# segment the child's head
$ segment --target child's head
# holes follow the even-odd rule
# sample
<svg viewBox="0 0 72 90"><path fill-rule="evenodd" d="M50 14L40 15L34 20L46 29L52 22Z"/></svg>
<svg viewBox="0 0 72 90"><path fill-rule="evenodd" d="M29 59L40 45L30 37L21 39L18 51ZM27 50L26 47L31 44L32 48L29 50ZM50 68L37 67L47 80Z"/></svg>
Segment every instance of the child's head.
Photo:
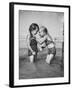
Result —
<svg viewBox="0 0 72 90"><path fill-rule="evenodd" d="M38 24L34 23L32 23L29 28L29 31L32 36L33 36L39 31L39 27Z"/></svg>
<svg viewBox="0 0 72 90"><path fill-rule="evenodd" d="M42 26L41 26L39 31L41 36L43 36L47 34L48 32L46 27Z"/></svg>

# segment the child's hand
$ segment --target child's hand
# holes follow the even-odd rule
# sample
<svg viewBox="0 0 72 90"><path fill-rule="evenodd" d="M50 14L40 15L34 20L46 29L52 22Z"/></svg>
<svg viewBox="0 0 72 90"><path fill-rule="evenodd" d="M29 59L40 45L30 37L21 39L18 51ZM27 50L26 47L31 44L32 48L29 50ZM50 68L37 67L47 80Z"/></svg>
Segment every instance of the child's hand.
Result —
<svg viewBox="0 0 72 90"><path fill-rule="evenodd" d="M42 48L39 48L40 51L42 51Z"/></svg>
<svg viewBox="0 0 72 90"><path fill-rule="evenodd" d="M48 45L48 48L53 48L54 46L54 44L52 43Z"/></svg>
<svg viewBox="0 0 72 90"><path fill-rule="evenodd" d="M35 55L36 54L33 50L32 54Z"/></svg>

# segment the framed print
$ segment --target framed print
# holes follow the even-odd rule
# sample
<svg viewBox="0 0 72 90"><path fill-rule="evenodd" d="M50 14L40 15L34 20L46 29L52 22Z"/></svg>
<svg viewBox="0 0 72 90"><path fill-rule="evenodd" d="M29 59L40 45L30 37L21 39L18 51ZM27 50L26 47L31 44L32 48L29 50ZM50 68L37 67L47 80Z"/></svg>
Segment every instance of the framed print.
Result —
<svg viewBox="0 0 72 90"><path fill-rule="evenodd" d="M70 6L64 5L57 5L43 4L25 3L10 2L9 5L9 39L9 51L9 86L12 87L20 87L36 86L53 85L70 84Z"/></svg>

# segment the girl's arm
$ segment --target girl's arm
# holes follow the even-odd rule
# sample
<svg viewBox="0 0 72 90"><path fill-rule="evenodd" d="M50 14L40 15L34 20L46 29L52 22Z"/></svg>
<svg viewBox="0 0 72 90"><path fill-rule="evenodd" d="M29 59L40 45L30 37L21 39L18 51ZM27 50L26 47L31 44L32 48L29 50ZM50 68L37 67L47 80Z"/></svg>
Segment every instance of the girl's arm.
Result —
<svg viewBox="0 0 72 90"><path fill-rule="evenodd" d="M34 52L31 47L30 44L30 35L27 35L27 45L29 49L32 53Z"/></svg>

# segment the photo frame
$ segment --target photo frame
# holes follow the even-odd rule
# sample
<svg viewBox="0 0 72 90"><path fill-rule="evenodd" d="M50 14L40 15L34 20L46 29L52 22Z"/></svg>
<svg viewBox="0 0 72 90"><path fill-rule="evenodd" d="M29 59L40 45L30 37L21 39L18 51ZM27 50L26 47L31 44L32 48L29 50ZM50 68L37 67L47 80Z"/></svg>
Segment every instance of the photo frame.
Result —
<svg viewBox="0 0 72 90"><path fill-rule="evenodd" d="M26 3L14 2L10 2L9 5L9 86L12 87L20 87L37 86L53 85L70 84L70 6L68 5L58 5L44 4ZM39 27L43 26L47 27L49 32L54 39L54 40L56 47L56 54L55 59L51 64L47 64L45 61L44 57L46 52L44 51L39 53L37 57L38 57L38 61L34 62L35 63L30 63L28 55L28 50L26 42L26 37L29 32L28 31L29 28L32 23L36 23L34 22L38 23Z"/></svg>

